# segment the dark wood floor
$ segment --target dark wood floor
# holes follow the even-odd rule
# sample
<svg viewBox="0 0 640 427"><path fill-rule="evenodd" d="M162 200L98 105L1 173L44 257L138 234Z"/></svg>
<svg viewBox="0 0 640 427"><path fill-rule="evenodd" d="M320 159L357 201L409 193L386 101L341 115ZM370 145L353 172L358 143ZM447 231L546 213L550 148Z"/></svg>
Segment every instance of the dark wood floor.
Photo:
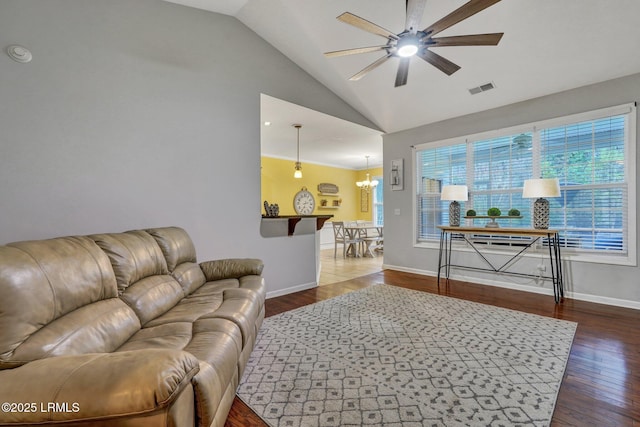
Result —
<svg viewBox="0 0 640 427"><path fill-rule="evenodd" d="M265 315L269 316L359 289L381 283L430 292L546 316L578 322L578 327L552 421L552 426L627 426L640 427L640 311L567 299L561 304L554 304L553 296L548 296L463 282L452 281L447 285L442 284L439 291L434 278L388 270L339 283L324 286L267 300ZM226 423L226 427L239 426L267 426L246 405L236 398Z"/></svg>

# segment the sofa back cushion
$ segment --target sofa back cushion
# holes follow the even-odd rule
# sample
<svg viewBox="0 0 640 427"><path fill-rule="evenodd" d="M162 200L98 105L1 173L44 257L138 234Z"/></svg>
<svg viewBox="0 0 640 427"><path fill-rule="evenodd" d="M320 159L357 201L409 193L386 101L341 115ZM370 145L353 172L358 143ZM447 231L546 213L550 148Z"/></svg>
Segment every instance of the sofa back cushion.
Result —
<svg viewBox="0 0 640 427"><path fill-rule="evenodd" d="M121 295L130 285L144 278L155 275L168 275L167 265L162 252L152 237L143 231L128 231L130 232L93 235L89 236L107 255L112 265L117 281L118 291Z"/></svg>
<svg viewBox="0 0 640 427"><path fill-rule="evenodd" d="M173 271L177 265L186 262L196 263L196 254L195 247L189 235L184 229L177 227L165 227L145 230L156 240L166 260L168 270Z"/></svg>
<svg viewBox="0 0 640 427"><path fill-rule="evenodd" d="M179 282L183 289L185 295L189 295L205 283L206 279L200 267L197 263L195 247L189 235L184 229L177 227L166 227L162 228L148 229L147 231L156 241L161 249L166 261L168 269L173 277Z"/></svg>
<svg viewBox="0 0 640 427"><path fill-rule="evenodd" d="M164 255L153 237L144 231L139 230L120 233L103 234L90 236L109 258L116 276L119 296L127 305L133 309L143 325L154 318L164 313L177 304L184 296L182 288L174 278L169 275Z"/></svg>
<svg viewBox="0 0 640 427"><path fill-rule="evenodd" d="M115 349L138 330L139 324L131 311L117 300L116 279L108 258L92 240L86 237L63 237L55 239L12 243L0 248L0 369L12 368L39 358L61 354L74 354Z"/></svg>

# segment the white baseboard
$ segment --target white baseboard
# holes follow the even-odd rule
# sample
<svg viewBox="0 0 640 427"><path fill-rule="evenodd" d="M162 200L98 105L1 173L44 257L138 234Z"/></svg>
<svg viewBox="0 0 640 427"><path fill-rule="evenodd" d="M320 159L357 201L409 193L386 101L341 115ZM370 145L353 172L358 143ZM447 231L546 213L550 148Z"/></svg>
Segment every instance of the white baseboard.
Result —
<svg viewBox="0 0 640 427"><path fill-rule="evenodd" d="M513 283L490 280L474 277L457 274L449 276L451 279L471 282L485 285L518 290L540 294L549 295L553 295L553 290L546 288L515 284ZM572 292L565 289L564 294L566 298L614 306L636 309L640 309L640 302L587 294ZM437 277L437 272L433 271L410 268L386 264L383 264L383 269L393 270L434 277Z"/></svg>
<svg viewBox="0 0 640 427"><path fill-rule="evenodd" d="M318 286L318 282L310 282L312 283L302 284L287 288L269 292L268 291L266 295L266 299L272 298L285 295L292 293L301 291L314 288Z"/></svg>

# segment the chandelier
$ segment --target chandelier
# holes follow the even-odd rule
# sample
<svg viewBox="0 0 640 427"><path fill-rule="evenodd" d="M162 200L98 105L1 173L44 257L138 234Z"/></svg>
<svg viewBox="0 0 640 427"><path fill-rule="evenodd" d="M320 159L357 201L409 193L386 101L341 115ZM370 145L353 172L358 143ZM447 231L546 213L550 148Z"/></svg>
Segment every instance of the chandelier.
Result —
<svg viewBox="0 0 640 427"><path fill-rule="evenodd" d="M369 170L369 166L368 162L369 156L365 156L366 158L366 162L367 166L366 168L367 172L366 173L366 179L363 181L357 181L356 184L358 187L368 192L373 188L377 186L379 182L376 180L371 180L370 177Z"/></svg>

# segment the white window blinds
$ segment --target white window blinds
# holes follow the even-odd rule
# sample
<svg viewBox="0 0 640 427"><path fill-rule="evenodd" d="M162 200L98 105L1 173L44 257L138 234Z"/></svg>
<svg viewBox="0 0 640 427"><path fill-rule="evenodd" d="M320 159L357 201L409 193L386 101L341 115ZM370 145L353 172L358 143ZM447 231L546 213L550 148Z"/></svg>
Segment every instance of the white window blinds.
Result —
<svg viewBox="0 0 640 427"><path fill-rule="evenodd" d="M626 214L628 201L625 177L625 116L615 116L606 118L540 130L540 152L542 177L558 177L561 185L561 198L550 199L550 212L551 227L562 229L566 246L590 250L601 250L626 251Z"/></svg>
<svg viewBox="0 0 640 427"><path fill-rule="evenodd" d="M532 227L532 200L522 198L523 181L532 178L559 178L562 197L550 198L550 227L559 230L562 246L580 252L619 255L627 255L631 242L635 240L635 210L635 203L630 203L630 185L635 190L634 182L629 182L629 175L635 171L635 106L627 105L519 127L516 131L491 132L491 137L480 135L422 145L416 148L416 241L431 241L439 239L440 231L436 226L448 223L448 201L440 201L440 190L444 184L466 184L469 188L469 200L461 203L462 215L470 208L483 216L490 207L498 207L505 216L512 207L520 211L522 219L499 220L502 226Z"/></svg>

